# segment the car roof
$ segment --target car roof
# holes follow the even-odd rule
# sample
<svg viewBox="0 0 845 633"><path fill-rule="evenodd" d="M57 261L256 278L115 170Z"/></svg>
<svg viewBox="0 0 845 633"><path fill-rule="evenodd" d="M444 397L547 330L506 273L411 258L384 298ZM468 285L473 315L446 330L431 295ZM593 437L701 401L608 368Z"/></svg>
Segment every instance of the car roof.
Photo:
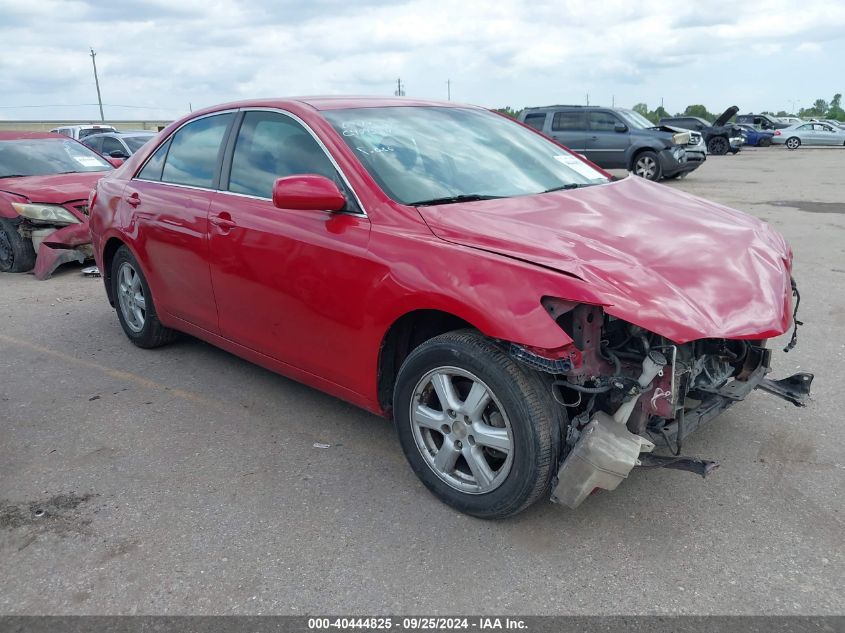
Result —
<svg viewBox="0 0 845 633"><path fill-rule="evenodd" d="M57 133L45 132L15 131L0 131L0 141L30 139L54 138L68 140L68 137Z"/></svg>
<svg viewBox="0 0 845 633"><path fill-rule="evenodd" d="M142 131L120 132L122 131L106 132L88 135L82 141L99 137L121 137L144 136L155 136L158 132L140 130Z"/></svg>
<svg viewBox="0 0 845 633"><path fill-rule="evenodd" d="M483 109L476 106L448 101L427 100L399 97L366 96L303 96L293 97L247 100L233 102L221 104L207 108L201 111L194 111L193 115L208 113L226 109L245 108L284 108L293 104L309 106L315 110L320 111L343 109L378 107L419 107L423 106L434 107L469 108Z"/></svg>

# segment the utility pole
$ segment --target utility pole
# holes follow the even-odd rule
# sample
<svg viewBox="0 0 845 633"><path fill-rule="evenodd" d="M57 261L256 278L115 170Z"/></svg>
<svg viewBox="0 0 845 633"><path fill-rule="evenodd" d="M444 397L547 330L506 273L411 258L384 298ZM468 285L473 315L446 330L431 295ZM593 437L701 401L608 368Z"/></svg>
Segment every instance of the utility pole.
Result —
<svg viewBox="0 0 845 633"><path fill-rule="evenodd" d="M586 101L586 105L589 106L589 93L586 93L585 95Z"/></svg>
<svg viewBox="0 0 845 633"><path fill-rule="evenodd" d="M103 108L99 84L98 79L97 69L95 60L96 54L91 47L90 54L92 60L95 82L98 98L99 109L100 113L101 121L105 121L104 117Z"/></svg>
<svg viewBox="0 0 845 633"><path fill-rule="evenodd" d="M615 95L612 95L612 107L615 108Z"/></svg>
<svg viewBox="0 0 845 633"><path fill-rule="evenodd" d="M447 79L447 100L449 100L450 102L451 98L450 79Z"/></svg>
<svg viewBox="0 0 845 633"><path fill-rule="evenodd" d="M401 78L397 78L397 88L395 91L395 96L405 96L405 92L404 87L402 83Z"/></svg>

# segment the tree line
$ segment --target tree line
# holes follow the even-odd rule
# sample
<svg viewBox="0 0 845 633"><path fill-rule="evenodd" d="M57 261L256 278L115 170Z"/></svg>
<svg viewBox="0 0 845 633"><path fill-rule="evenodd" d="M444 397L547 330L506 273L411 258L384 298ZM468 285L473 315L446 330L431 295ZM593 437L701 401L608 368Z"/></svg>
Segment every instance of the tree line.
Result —
<svg viewBox="0 0 845 633"><path fill-rule="evenodd" d="M767 114L777 117L796 116L803 119L815 118L845 121L845 111L842 107L842 93L836 93L830 102L823 99L816 99L811 106L806 108L800 108L797 113L790 113L783 110L777 111L764 111L760 114ZM658 123L660 119L673 116L673 115L660 105L654 110L649 109L646 103L637 103L632 109L645 117L654 124ZM694 116L702 118L712 123L721 113L712 113L702 104L687 105L683 112L676 113L674 116ZM508 106L496 109L496 111L516 119L522 111Z"/></svg>

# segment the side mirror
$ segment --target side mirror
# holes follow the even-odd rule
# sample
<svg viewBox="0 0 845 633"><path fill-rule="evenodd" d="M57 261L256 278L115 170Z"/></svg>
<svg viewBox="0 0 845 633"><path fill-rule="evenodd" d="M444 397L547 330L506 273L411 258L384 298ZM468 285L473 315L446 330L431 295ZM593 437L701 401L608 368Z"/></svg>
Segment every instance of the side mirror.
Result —
<svg viewBox="0 0 845 633"><path fill-rule="evenodd" d="M114 158L124 159L128 158L128 156L125 152L118 150L116 150L109 153L109 157Z"/></svg>
<svg viewBox="0 0 845 633"><path fill-rule="evenodd" d="M272 196L273 203L277 208L302 210L341 211L347 206L345 197L336 184L327 177L315 174L304 174L285 177L277 179L273 185Z"/></svg>
<svg viewBox="0 0 845 633"><path fill-rule="evenodd" d="M617 123L614 128L616 132L621 133L627 132L628 130L628 126L622 123Z"/></svg>
<svg viewBox="0 0 845 633"><path fill-rule="evenodd" d="M116 168L121 166L124 162L124 159L122 158L108 156L106 159L112 166Z"/></svg>

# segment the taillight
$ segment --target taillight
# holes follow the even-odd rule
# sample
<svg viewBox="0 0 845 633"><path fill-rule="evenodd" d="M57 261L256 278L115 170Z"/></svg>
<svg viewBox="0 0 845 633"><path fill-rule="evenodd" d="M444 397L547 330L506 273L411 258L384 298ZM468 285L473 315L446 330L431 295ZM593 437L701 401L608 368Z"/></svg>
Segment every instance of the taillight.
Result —
<svg viewBox="0 0 845 633"><path fill-rule="evenodd" d="M775 136L779 136L781 135L781 131L779 130L775 130L774 133Z"/></svg>

